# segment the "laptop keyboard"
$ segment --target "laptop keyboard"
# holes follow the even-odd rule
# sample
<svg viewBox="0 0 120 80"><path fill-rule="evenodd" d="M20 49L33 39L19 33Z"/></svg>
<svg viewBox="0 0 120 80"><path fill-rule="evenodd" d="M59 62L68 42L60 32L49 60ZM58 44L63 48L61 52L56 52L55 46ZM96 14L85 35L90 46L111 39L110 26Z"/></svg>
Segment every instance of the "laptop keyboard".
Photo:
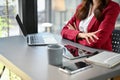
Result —
<svg viewBox="0 0 120 80"><path fill-rule="evenodd" d="M29 35L30 41L32 44L38 44L40 43L41 44L56 44L57 42L57 40L51 35L46 35L42 36L36 35L31 35L30 37Z"/></svg>
<svg viewBox="0 0 120 80"><path fill-rule="evenodd" d="M56 44L57 42L55 38L51 35L47 36L49 35L46 35L42 36L43 39L46 44Z"/></svg>
<svg viewBox="0 0 120 80"><path fill-rule="evenodd" d="M33 35L31 36L30 37L31 43L39 43L40 41L40 40L39 36L34 35L36 36Z"/></svg>

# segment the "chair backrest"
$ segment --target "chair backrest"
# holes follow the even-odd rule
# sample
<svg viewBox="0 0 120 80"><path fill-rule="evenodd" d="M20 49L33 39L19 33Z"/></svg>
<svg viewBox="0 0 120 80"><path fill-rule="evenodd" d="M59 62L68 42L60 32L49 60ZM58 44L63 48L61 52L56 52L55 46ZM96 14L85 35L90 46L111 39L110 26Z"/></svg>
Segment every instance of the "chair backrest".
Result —
<svg viewBox="0 0 120 80"><path fill-rule="evenodd" d="M115 52L120 53L120 30L114 30L112 34L112 46L113 52Z"/></svg>

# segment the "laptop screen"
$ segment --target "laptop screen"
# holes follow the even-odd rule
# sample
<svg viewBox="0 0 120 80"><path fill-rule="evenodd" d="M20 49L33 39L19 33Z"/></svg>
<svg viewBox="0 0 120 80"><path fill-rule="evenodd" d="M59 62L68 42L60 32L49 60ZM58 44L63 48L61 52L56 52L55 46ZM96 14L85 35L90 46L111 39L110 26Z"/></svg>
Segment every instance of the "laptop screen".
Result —
<svg viewBox="0 0 120 80"><path fill-rule="evenodd" d="M27 31L20 18L18 14L16 15L16 19L18 23L23 34L25 37L27 35Z"/></svg>

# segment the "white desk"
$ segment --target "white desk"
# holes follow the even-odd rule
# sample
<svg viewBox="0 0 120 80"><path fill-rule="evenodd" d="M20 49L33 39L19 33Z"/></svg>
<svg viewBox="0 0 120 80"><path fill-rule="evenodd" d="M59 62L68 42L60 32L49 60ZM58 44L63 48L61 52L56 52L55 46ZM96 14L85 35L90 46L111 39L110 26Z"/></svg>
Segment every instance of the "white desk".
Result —
<svg viewBox="0 0 120 80"><path fill-rule="evenodd" d="M111 69L109 69L102 67L93 65L93 68L88 69L84 71L82 71L73 75L69 75L65 74L57 69L59 68L54 66L48 65L47 51L47 47L45 46L35 46L33 47L27 46L26 40L21 36L13 36L15 37L1 38L0 41L0 53L9 60L15 65L18 67L32 78L32 80L105 80L110 77L112 77L116 75L120 74L120 65L117 66ZM78 44L76 43L71 42L67 40L62 40L62 43L68 44L68 43L76 46L79 47L89 50L93 51L97 49L92 49ZM64 61L68 61L70 60L64 59ZM72 60L75 61L80 60L78 59L76 60Z"/></svg>

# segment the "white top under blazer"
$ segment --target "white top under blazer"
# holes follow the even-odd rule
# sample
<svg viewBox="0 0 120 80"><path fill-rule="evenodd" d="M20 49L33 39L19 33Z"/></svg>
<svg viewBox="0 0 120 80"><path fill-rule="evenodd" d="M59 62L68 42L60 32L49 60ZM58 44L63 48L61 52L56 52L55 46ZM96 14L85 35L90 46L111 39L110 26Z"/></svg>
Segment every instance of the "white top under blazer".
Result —
<svg viewBox="0 0 120 80"><path fill-rule="evenodd" d="M79 24L79 30L82 32L87 32L87 29L90 22L94 15L94 13L91 14L91 15L86 18L87 19L81 20L81 22Z"/></svg>

